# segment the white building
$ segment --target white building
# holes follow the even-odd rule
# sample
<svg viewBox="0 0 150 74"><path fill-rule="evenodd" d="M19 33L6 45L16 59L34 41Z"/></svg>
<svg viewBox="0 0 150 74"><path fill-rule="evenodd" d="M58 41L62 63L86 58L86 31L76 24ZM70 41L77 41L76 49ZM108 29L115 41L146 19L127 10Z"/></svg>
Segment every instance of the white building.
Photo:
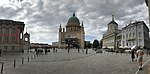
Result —
<svg viewBox="0 0 150 74"><path fill-rule="evenodd" d="M150 43L149 34L149 30L145 23L142 21L135 21L134 23L130 23L130 24L122 28L122 35L121 46L124 47L129 47L129 48L133 46L134 45L136 45L144 47L145 45L146 48L150 48L150 46L149 41Z"/></svg>

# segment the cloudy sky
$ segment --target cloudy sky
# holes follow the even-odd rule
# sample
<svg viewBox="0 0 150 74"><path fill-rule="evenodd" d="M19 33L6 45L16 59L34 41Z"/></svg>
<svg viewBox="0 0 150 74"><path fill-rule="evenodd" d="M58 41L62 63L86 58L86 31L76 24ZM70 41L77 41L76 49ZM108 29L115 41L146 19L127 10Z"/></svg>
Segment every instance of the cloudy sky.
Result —
<svg viewBox="0 0 150 74"><path fill-rule="evenodd" d="M145 3L145 0L0 0L0 19L9 19L17 21L21 21L25 23L27 30L30 33L31 37L31 42L34 43L46 43L50 44L54 42L58 41L58 29L60 24L60 22L64 28L67 23L68 19L72 16L74 10L76 12L76 16L79 18L80 22L83 21L85 29L86 40L93 42L94 38L100 40L107 29L107 25L111 20L111 15L115 13L115 20L119 25L120 29L131 22L138 21L138 20L143 21L148 25L148 9ZM26 29L24 29L25 31L26 33Z"/></svg>

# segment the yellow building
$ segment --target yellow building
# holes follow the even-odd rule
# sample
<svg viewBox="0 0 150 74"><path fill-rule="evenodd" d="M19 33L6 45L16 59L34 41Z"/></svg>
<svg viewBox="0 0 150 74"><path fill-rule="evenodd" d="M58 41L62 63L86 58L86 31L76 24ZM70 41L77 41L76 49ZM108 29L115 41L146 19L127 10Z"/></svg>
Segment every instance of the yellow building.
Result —
<svg viewBox="0 0 150 74"><path fill-rule="evenodd" d="M73 16L69 18L68 22L67 23L66 28L62 28L61 24L60 23L59 32L59 48L68 47L72 48L76 47L77 49L77 47L82 48L84 48L85 35L84 30L83 21L81 25L80 24L79 20L75 15L75 13L73 13Z"/></svg>

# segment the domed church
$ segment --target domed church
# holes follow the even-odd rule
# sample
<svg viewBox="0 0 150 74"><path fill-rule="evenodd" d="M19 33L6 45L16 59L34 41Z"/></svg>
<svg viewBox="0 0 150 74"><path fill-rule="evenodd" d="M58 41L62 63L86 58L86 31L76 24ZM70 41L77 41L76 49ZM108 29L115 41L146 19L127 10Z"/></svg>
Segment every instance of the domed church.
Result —
<svg viewBox="0 0 150 74"><path fill-rule="evenodd" d="M85 35L83 23L82 21L81 25L79 20L75 15L75 13L73 13L73 16L69 18L68 22L67 23L66 28L62 28L61 24L60 23L59 32L59 48L69 47L70 48L84 48Z"/></svg>

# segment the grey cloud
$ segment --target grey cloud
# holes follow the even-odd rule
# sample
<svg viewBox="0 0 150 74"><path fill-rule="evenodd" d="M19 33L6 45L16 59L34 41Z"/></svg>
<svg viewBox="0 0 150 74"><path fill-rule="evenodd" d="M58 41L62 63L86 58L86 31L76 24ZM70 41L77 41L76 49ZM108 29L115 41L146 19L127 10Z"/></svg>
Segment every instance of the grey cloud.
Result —
<svg viewBox="0 0 150 74"><path fill-rule="evenodd" d="M124 25L129 23L131 19L137 19L141 20L142 19L147 22L148 21L147 18L148 18L145 12L147 12L146 7L145 5L144 7L144 0L66 0L40 0L32 4L33 3L28 2L22 2L21 6L19 7L15 7L17 8L16 10L10 7L0 7L1 17L25 21L26 25L27 29L28 27L28 32L30 32L31 36L31 41L34 42L46 42L50 43L53 41L58 41L58 30L60 23L61 23L63 27L65 27L69 18L72 16L73 11L76 11L76 15L79 19L79 20L84 22L85 32L86 32L86 36L89 36L93 38L97 38L100 39L107 29L107 25L111 20L111 16L114 12L115 14L115 19L118 24L119 24L119 28L123 27ZM145 10L144 8L145 6Z"/></svg>

